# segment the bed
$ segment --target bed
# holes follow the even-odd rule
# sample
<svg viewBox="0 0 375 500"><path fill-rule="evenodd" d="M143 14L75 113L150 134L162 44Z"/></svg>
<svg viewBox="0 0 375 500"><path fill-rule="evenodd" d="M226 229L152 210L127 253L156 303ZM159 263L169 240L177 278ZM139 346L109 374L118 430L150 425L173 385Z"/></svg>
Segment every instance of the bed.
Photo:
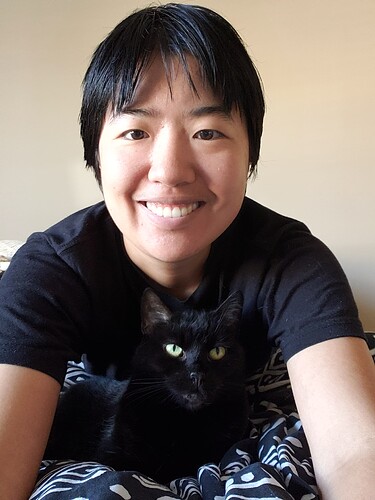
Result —
<svg viewBox="0 0 375 500"><path fill-rule="evenodd" d="M285 364L279 350L274 350L265 366L251 377L247 382L247 389L251 406L251 420L253 424L248 436L231 447L224 455L219 463L202 464L193 477L176 478L167 485L159 484L139 471L117 471L99 463L91 462L61 461L43 461L40 468L38 479L30 499L35 500L92 500L96 499L105 500L133 499L138 500L229 500L252 499L311 500L319 498L309 449L295 405ZM81 364L69 363L63 390L76 383L90 376ZM375 362L375 334L366 332L366 339L373 358ZM3 255L3 262L10 258Z"/></svg>

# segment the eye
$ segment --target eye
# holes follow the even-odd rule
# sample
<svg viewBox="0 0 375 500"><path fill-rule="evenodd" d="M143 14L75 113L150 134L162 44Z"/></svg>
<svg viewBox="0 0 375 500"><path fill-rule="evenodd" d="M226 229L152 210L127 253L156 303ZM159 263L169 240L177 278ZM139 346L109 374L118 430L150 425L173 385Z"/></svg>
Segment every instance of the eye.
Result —
<svg viewBox="0 0 375 500"><path fill-rule="evenodd" d="M165 346L165 350L170 356L175 358L180 357L182 357L184 353L183 349L179 346L175 344L168 344L166 345Z"/></svg>
<svg viewBox="0 0 375 500"><path fill-rule="evenodd" d="M213 360L217 361L222 359L225 356L226 352L226 348L221 346L213 348L209 352L209 357Z"/></svg>
<svg viewBox="0 0 375 500"><path fill-rule="evenodd" d="M216 130L208 129L204 129L199 131L192 137L207 141L213 140L224 136L222 134Z"/></svg>
<svg viewBox="0 0 375 500"><path fill-rule="evenodd" d="M142 130L138 129L135 129L127 131L123 134L123 138L127 139L125 140L135 141L143 139L149 137L147 133Z"/></svg>

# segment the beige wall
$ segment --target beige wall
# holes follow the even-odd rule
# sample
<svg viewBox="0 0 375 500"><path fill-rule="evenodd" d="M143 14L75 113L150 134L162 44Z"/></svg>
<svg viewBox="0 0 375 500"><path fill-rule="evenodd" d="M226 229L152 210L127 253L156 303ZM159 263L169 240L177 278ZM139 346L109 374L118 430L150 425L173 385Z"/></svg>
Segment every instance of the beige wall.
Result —
<svg viewBox="0 0 375 500"><path fill-rule="evenodd" d="M358 303L365 328L375 330L375 131L375 1L370 0L201 0L201 4L218 10L236 26L246 42L263 79L267 103L267 113L258 180L249 184L248 194L273 209L306 222L315 234L326 242L338 257L348 276ZM150 2L127 0L0 0L0 131L1 149L0 178L0 239L24 239L31 231L42 230L69 213L102 198L91 174L84 170L78 126L81 80L93 49L111 28L134 8L145 6Z"/></svg>

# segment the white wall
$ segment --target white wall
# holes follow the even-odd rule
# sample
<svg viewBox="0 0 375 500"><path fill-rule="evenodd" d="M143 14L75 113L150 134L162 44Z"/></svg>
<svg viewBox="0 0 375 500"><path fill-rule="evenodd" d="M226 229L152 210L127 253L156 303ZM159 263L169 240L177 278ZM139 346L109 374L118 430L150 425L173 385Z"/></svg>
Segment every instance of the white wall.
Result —
<svg viewBox="0 0 375 500"><path fill-rule="evenodd" d="M273 209L306 222L314 233L330 246L346 271L358 303L365 328L375 330L375 145L374 135L375 129L375 4L374 0L222 0L201 0L200 4L216 9L232 22L244 38L263 79L267 104L264 139L257 180L249 184L248 194ZM102 198L91 174L84 169L78 125L81 81L93 50L100 41L118 22L135 8L146 6L150 2L129 0L0 0L0 131L1 151L0 174L0 239L25 239L32 231L42 230L73 211Z"/></svg>

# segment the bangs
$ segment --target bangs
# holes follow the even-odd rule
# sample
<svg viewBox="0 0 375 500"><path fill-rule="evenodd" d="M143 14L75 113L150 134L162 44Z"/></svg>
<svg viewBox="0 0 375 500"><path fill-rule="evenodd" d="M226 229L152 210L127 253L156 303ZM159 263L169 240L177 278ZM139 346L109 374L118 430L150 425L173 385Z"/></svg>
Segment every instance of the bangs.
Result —
<svg viewBox="0 0 375 500"><path fill-rule="evenodd" d="M210 88L214 95L222 101L225 110L229 112L235 103L238 107L240 102L235 102L238 90L234 89L235 82L227 77L232 73L230 64L224 64L229 58L222 60L222 55L225 47L222 40L207 22L204 27L192 21L191 15L181 19L180 15L174 18L173 9L167 14L170 19L166 20L166 15L162 16L156 11L154 16L145 16L144 23L137 22L132 26L127 25L126 44L120 35L117 40L119 51L114 44L111 48L112 54L111 74L106 74L109 86L103 98L116 115L125 107L133 102L139 83L156 57L161 57L170 90L174 72L174 65L176 61L180 63L191 89L197 94L197 90L190 70L189 57L196 61L202 85ZM221 54L220 60L217 59L216 54ZM126 51L120 49L126 45ZM103 54L103 60L109 55Z"/></svg>

